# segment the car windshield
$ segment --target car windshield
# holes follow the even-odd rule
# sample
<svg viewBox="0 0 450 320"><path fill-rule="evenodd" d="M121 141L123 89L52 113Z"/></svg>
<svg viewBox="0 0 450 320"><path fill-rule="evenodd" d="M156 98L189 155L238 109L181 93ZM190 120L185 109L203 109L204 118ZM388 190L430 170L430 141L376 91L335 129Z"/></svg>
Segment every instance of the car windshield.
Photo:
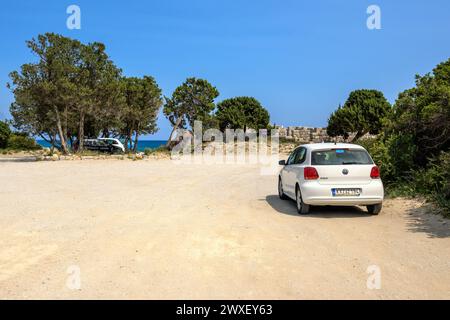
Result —
<svg viewBox="0 0 450 320"><path fill-rule="evenodd" d="M311 164L314 165L359 165L374 164L370 157L367 151L358 149L331 149L329 150L313 151L311 157Z"/></svg>

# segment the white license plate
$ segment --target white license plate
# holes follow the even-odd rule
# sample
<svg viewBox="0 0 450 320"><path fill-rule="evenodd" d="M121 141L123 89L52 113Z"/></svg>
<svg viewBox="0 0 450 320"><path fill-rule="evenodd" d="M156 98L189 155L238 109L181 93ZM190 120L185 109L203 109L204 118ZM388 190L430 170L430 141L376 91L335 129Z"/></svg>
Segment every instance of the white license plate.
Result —
<svg viewBox="0 0 450 320"><path fill-rule="evenodd" d="M360 188L333 188L332 190L331 188L332 195L336 197L355 196L360 196L361 192L362 194L362 189Z"/></svg>

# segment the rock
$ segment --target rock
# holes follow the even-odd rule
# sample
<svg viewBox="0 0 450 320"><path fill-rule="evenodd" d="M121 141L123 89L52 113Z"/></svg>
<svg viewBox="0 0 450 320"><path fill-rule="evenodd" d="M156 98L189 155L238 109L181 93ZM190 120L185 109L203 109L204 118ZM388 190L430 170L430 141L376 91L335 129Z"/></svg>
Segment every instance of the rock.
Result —
<svg viewBox="0 0 450 320"><path fill-rule="evenodd" d="M135 155L135 159L138 160L142 160L144 157L144 153L138 153Z"/></svg>
<svg viewBox="0 0 450 320"><path fill-rule="evenodd" d="M60 160L60 156L59 155L55 153L55 154L52 155L51 158L52 161L56 161Z"/></svg>

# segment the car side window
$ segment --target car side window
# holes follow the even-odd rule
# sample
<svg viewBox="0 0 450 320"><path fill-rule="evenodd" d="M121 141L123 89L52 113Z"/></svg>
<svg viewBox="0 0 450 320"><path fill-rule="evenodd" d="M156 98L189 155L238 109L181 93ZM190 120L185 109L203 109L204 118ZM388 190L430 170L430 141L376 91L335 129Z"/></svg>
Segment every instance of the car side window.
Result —
<svg viewBox="0 0 450 320"><path fill-rule="evenodd" d="M300 164L304 162L306 158L306 148L300 147L297 151L293 161L293 164Z"/></svg>
<svg viewBox="0 0 450 320"><path fill-rule="evenodd" d="M288 158L287 163L286 161L286 165L290 165L294 164L294 160L296 156L298 149L297 149L293 151Z"/></svg>

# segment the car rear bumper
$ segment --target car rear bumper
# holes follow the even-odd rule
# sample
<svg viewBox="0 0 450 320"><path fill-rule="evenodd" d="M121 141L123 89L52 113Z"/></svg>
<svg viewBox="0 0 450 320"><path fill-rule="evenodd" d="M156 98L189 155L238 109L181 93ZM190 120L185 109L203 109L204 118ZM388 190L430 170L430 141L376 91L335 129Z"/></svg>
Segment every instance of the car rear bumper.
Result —
<svg viewBox="0 0 450 320"><path fill-rule="evenodd" d="M381 180L377 179L372 181L368 184L354 185L356 184L348 185L324 185L320 184L316 181L309 181L304 183L301 187L302 198L304 203L311 205L340 205L344 206L349 205L369 205L382 203L384 198L384 188ZM362 193L358 196L343 196L339 197L333 196L331 190L333 188L362 188Z"/></svg>

